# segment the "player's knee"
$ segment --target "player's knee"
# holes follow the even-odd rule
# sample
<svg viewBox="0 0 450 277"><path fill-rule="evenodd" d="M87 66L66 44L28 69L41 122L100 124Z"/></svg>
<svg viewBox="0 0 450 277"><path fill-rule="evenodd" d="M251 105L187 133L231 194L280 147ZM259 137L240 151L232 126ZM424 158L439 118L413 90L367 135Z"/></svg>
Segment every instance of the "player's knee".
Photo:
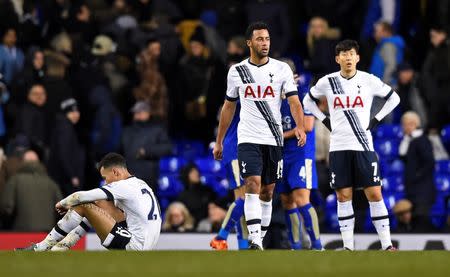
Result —
<svg viewBox="0 0 450 277"><path fill-rule="evenodd" d="M250 177L245 180L246 193L260 194L260 184L254 179Z"/></svg>
<svg viewBox="0 0 450 277"><path fill-rule="evenodd" d="M281 198L280 196L282 207L286 210L290 210L296 208L296 205L294 199L291 195L287 194L281 194Z"/></svg>
<svg viewBox="0 0 450 277"><path fill-rule="evenodd" d="M337 200L340 202L344 202L352 200L352 196L351 194L343 193L337 193Z"/></svg>
<svg viewBox="0 0 450 277"><path fill-rule="evenodd" d="M264 201L268 202L272 200L273 195L273 191L267 190L261 190L260 197L261 200Z"/></svg>

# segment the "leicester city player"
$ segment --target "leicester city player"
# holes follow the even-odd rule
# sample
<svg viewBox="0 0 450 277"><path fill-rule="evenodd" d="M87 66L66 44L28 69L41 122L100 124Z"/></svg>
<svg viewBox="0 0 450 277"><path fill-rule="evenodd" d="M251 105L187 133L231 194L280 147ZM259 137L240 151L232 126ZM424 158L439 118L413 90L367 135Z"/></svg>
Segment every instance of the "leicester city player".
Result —
<svg viewBox="0 0 450 277"><path fill-rule="evenodd" d="M248 234L243 216L244 212L244 207L245 187L241 185L237 155L237 128L239 121L240 104L238 100L236 107L236 112L224 138L223 147L224 151L223 152L222 165L225 167L230 186L229 188L234 191L235 201L230 206L217 236L210 242L210 246L214 249L219 250L227 250L228 248L227 239L230 232L236 226L238 245L239 249L248 249L248 242L247 238Z"/></svg>
<svg viewBox="0 0 450 277"><path fill-rule="evenodd" d="M289 106L286 99L282 103L281 110L283 126L284 145L283 150L284 167L282 180L277 184L276 189L281 195L282 205L285 211L285 218L288 230L289 239L292 249L301 249L301 218L303 218L305 228L311 240L311 248L315 250L322 250L317 214L310 202L310 189L317 189L318 183L314 159L315 155L315 139L309 139L303 148L298 148L296 138L293 130L296 125L292 117ZM304 110L304 124L305 130L310 138L314 138L314 116L306 110ZM299 96L303 99L305 94L299 88Z"/></svg>

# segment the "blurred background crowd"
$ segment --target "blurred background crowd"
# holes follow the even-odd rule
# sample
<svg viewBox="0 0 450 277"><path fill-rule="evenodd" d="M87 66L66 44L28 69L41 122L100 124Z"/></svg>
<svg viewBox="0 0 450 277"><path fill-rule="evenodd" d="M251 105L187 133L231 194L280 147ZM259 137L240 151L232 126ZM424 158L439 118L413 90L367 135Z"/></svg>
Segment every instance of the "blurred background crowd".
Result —
<svg viewBox="0 0 450 277"><path fill-rule="evenodd" d="M231 200L224 171L220 163L213 160L209 143L214 140L218 114L225 95L228 66L245 59L248 52L243 34L248 23L260 19L270 25L271 57L291 59L299 76L299 89L306 90L319 78L338 69L334 59L334 46L339 39L349 38L357 40L361 46L359 69L371 72L396 89L401 98L401 104L374 133L375 147L380 158L386 203L391 213L394 232L448 232L450 181L450 42L450 2L445 0L314 0L246 0L0 0L0 185L0 229L20 231L48 231L55 222L54 204L62 197L78 190L98 187L101 181L95 165L104 154L114 151L124 154L132 172L149 183L159 196L165 219L163 230L175 232L209 232L217 230ZM319 212L322 232L337 232L336 200L328 184L328 132L318 122L315 137L316 155L320 189L313 192L313 202ZM355 195L358 214L356 231L373 232L362 195ZM283 237L284 217L276 200L271 232ZM383 104L381 98L373 109Z"/></svg>

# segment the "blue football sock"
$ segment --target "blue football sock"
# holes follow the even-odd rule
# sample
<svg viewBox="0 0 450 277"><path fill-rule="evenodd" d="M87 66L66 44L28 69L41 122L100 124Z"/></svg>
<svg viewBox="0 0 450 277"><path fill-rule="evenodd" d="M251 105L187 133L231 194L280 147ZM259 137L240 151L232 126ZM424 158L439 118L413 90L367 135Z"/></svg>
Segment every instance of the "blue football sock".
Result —
<svg viewBox="0 0 450 277"><path fill-rule="evenodd" d="M301 230L300 225L300 215L299 211L296 207L295 209L286 210L285 213L285 218L287 227L288 235L292 250L293 249L301 249L301 243L300 234Z"/></svg>
<svg viewBox="0 0 450 277"><path fill-rule="evenodd" d="M219 239L227 240L229 234L232 229L237 224L239 224L240 219L244 212L244 200L240 198L239 198L233 202L230 206L227 212L227 214L223 222L220 230L217 236L218 240Z"/></svg>
<svg viewBox="0 0 450 277"><path fill-rule="evenodd" d="M322 246L320 240L320 234L317 214L313 206L309 203L306 205L298 208L303 218L304 222L305 228L310 238L311 242L311 247L314 249L322 249Z"/></svg>
<svg viewBox="0 0 450 277"><path fill-rule="evenodd" d="M239 250L244 250L248 249L248 240L247 238L245 221L244 217L241 217L241 218L237 224L236 225L237 234L238 246Z"/></svg>

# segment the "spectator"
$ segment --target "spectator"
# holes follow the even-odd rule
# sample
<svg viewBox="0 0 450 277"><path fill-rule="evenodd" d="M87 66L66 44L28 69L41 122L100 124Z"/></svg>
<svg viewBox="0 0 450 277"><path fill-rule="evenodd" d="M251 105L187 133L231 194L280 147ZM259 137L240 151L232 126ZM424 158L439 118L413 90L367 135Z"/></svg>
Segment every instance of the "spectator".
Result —
<svg viewBox="0 0 450 277"><path fill-rule="evenodd" d="M0 74L4 75L4 79L6 84L10 84L13 79L17 73L21 71L23 67L25 58L23 52L16 46L17 38L16 29L9 27L2 35L2 44L0 44Z"/></svg>
<svg viewBox="0 0 450 277"><path fill-rule="evenodd" d="M32 151L27 151L23 157L24 162L18 171L16 175L11 178L6 185L1 198L1 210L3 214L9 217L13 216L12 230L28 232L49 231L55 224L57 215L54 209L54 204L62 198L61 192L57 184L53 182L47 174L45 168L39 161L37 154Z"/></svg>
<svg viewBox="0 0 450 277"><path fill-rule="evenodd" d="M227 212L227 210L223 207L219 206L214 203L209 203L208 206L208 217L199 222L198 226L196 230L198 232L206 232L210 233L213 232L215 233L219 231L222 223L226 216Z"/></svg>
<svg viewBox="0 0 450 277"><path fill-rule="evenodd" d="M216 200L216 196L213 190L209 187L201 182L199 170L195 164L189 164L183 168L180 175L181 180L185 187L185 189L178 197L178 201L184 203L193 216L197 224L202 220L208 217L208 204L213 202Z"/></svg>
<svg viewBox="0 0 450 277"><path fill-rule="evenodd" d="M58 183L64 196L66 196L78 190L82 189L84 180L85 158L85 150L79 140L74 126L78 123L80 116L78 109L76 100L72 98L63 101L60 106L61 108L61 113L57 115L55 124L50 141L50 153L48 169L51 177Z"/></svg>
<svg viewBox="0 0 450 277"><path fill-rule="evenodd" d="M167 109L168 103L166 82L159 69L159 60L161 53L161 45L159 41L155 39L150 39L147 43L147 47L139 54L137 67L141 78L141 83L139 87L134 90L134 94L136 101L147 101L150 105L154 118L157 119L163 120L167 119Z"/></svg>
<svg viewBox="0 0 450 277"><path fill-rule="evenodd" d="M420 129L421 124L419 116L414 112L408 111L402 117L402 124L404 135L399 148L399 153L405 162L405 168L404 177L406 198L411 201L414 207L414 214L418 221L423 222L428 222L428 218L431 207L435 200L434 169L434 161L432 146L430 141L422 129Z"/></svg>
<svg viewBox="0 0 450 277"><path fill-rule="evenodd" d="M423 221L421 222L413 213L413 208L412 202L406 199L402 199L396 203L393 209L394 214L397 220L397 227L392 231L399 233L414 233L429 232L433 231L433 228L429 221L430 220Z"/></svg>
<svg viewBox="0 0 450 277"><path fill-rule="evenodd" d="M373 55L369 72L380 78L384 83L391 85L396 85L395 75L394 74L397 67L403 60L405 45L404 41L399 35L394 35L394 31L391 25L383 20L375 24L374 37L377 43L377 46Z"/></svg>
<svg viewBox="0 0 450 277"><path fill-rule="evenodd" d="M183 203L179 202L174 202L170 204L165 213L165 218L164 222L162 226L162 230L166 232L189 232L193 230L194 224L194 220L192 216L189 211Z"/></svg>
<svg viewBox="0 0 450 277"><path fill-rule="evenodd" d="M46 154L48 146L48 135L49 135L47 122L47 115L44 107L47 99L45 88L39 84L34 84L29 90L27 102L22 107L17 120L15 129L17 134L22 134L28 137L29 140L33 149L37 150L41 157L46 157Z"/></svg>
<svg viewBox="0 0 450 277"><path fill-rule="evenodd" d="M427 126L427 113L425 109L425 105L422 98L418 85L418 78L416 73L411 65L407 63L403 63L398 66L397 71L398 82L397 86L396 91L399 95L401 99L400 104L401 112L403 113L410 110L415 111L420 116L421 120L423 126Z"/></svg>
<svg viewBox="0 0 450 277"><path fill-rule="evenodd" d="M441 27L433 27L430 31L430 39L432 47L429 51L423 65L422 72L424 90L429 112L429 123L430 133L438 133L441 128L450 122L450 49L447 30Z"/></svg>
<svg viewBox="0 0 450 277"><path fill-rule="evenodd" d="M155 192L157 188L156 184L159 174L159 161L161 157L172 153L172 146L166 130L165 126L161 123L152 119L152 115L150 107L146 102L140 101L135 104L132 109L133 115L133 121L132 125L125 128L122 139L122 148L129 167L133 174L147 182Z"/></svg>
<svg viewBox="0 0 450 277"><path fill-rule="evenodd" d="M313 74L313 82L330 73L338 70L338 66L335 61L334 47L340 36L340 29L330 28L327 21L321 17L313 17L309 22L307 37L307 44L309 57L308 66L309 71Z"/></svg>
<svg viewBox="0 0 450 277"><path fill-rule="evenodd" d="M6 149L6 153L7 157L6 161L2 161L0 169L0 199L1 195L3 189L10 178L15 175L19 168L21 167L23 159L23 154L30 148L30 144L28 138L23 135L19 135L12 139Z"/></svg>

